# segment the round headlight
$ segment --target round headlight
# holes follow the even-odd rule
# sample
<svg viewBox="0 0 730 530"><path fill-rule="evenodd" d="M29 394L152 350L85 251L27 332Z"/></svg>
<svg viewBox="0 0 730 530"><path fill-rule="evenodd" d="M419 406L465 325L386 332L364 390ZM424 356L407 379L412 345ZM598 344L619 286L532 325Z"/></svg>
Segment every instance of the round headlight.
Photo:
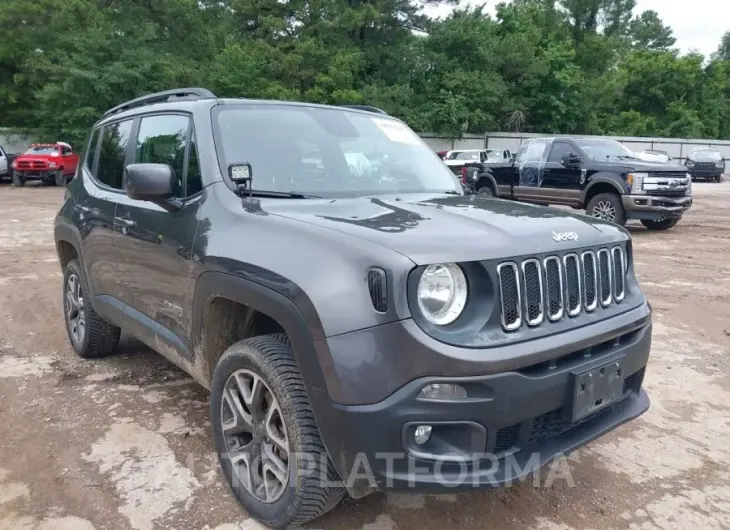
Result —
<svg viewBox="0 0 730 530"><path fill-rule="evenodd" d="M418 305L425 318L430 322L437 325L446 325L455 321L461 314L466 304L468 291L467 283L464 273L457 264L435 264L427 267L419 280L417 291Z"/></svg>

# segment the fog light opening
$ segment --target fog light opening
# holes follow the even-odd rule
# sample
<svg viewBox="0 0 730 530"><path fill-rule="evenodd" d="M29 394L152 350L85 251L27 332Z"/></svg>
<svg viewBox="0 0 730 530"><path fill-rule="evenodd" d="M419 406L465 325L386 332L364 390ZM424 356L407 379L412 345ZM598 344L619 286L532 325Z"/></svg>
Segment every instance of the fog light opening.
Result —
<svg viewBox="0 0 730 530"><path fill-rule="evenodd" d="M432 433L432 426L428 425L421 425L416 427L414 436L414 440L417 445L423 445L427 443L431 437Z"/></svg>
<svg viewBox="0 0 730 530"><path fill-rule="evenodd" d="M450 400L467 399L467 392L465 388L459 385L453 384L432 384L423 388L420 392L418 396L419 399L428 400Z"/></svg>

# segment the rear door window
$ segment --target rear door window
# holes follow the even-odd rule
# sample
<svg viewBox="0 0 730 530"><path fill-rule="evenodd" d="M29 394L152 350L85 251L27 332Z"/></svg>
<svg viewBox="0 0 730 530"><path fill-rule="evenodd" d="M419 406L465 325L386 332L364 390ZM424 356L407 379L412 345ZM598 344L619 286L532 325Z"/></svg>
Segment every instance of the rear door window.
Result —
<svg viewBox="0 0 730 530"><path fill-rule="evenodd" d="M123 186L123 176L125 165L125 158L132 128L132 119L104 126L101 135L101 142L95 176L99 182L109 187L122 190Z"/></svg>

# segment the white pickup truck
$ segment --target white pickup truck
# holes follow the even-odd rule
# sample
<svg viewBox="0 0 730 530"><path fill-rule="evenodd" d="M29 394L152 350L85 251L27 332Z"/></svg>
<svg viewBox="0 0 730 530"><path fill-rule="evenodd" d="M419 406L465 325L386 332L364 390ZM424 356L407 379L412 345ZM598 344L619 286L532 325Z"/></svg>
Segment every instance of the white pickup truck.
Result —
<svg viewBox="0 0 730 530"><path fill-rule="evenodd" d="M0 179L12 176L12 169L11 165L13 160L18 156L16 155L7 153L4 148L0 145Z"/></svg>

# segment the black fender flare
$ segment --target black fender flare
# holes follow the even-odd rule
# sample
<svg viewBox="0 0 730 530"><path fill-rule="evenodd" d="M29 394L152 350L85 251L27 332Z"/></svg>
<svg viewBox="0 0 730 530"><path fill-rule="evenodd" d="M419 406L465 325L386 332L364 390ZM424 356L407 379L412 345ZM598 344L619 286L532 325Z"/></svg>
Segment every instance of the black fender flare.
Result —
<svg viewBox="0 0 730 530"><path fill-rule="evenodd" d="M197 280L194 294L192 318L193 364L203 361L202 371L208 377L208 381L198 381L209 387L215 366L209 366L203 350L206 311L212 298L221 297L243 304L264 314L278 322L287 334L305 386L315 420L333 463L341 473L346 467L337 456L338 447L333 454L329 440L336 440L338 425L331 418L333 403L329 396L326 381L337 384L325 335L320 321L309 298L301 290L296 297L296 303L289 297L267 286L236 275L217 271L205 271ZM331 375L325 379L326 373Z"/></svg>
<svg viewBox="0 0 730 530"><path fill-rule="evenodd" d="M480 169L478 175L478 179L474 185L474 191L476 192L479 188L484 186L487 182L493 189L495 197L499 195L499 189L495 178L491 171L487 169Z"/></svg>
<svg viewBox="0 0 730 530"><path fill-rule="evenodd" d="M612 186L619 195L623 195L627 194L625 187L627 182L617 174L608 172L600 172L590 177L590 178L581 196L581 202L585 207L586 203L586 198L592 188L599 184L608 184Z"/></svg>
<svg viewBox="0 0 730 530"><path fill-rule="evenodd" d="M59 243L61 242L65 242L69 244L75 249L76 253L81 259L83 267L81 236L77 228L72 225L57 221L54 226L54 239L56 250L60 262L61 254Z"/></svg>

